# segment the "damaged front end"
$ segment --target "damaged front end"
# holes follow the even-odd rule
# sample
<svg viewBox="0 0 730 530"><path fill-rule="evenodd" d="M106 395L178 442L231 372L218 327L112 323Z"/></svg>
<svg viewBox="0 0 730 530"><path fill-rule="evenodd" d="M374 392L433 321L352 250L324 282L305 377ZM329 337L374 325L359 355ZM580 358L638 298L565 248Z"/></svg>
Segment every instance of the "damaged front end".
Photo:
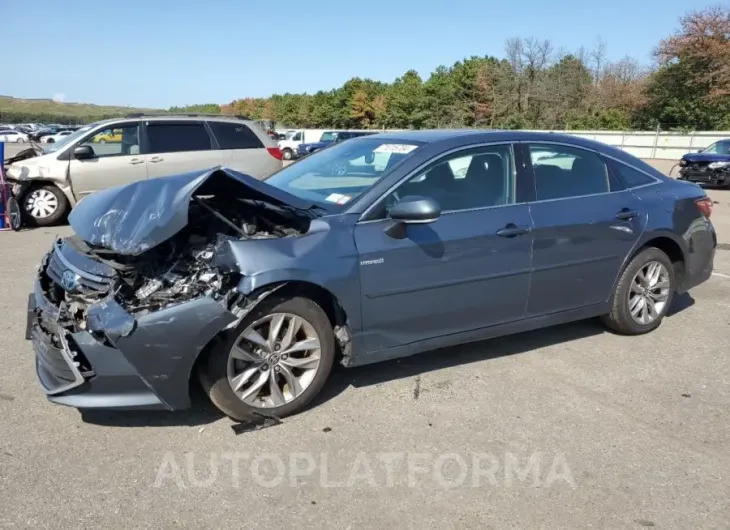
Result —
<svg viewBox="0 0 730 530"><path fill-rule="evenodd" d="M230 257L235 255L230 245L249 239L269 239L297 237L307 232L313 217L304 204L288 205L285 198L265 194L261 183L249 185L246 176L218 168L206 172L158 179L98 193L84 200L70 217L77 235L56 241L42 261L29 302L27 337L34 342L38 378L51 401L81 408L156 408L177 409L189 406L188 384L191 370L200 353L221 330L235 326L271 289L245 293L239 289L243 274Z"/></svg>
<svg viewBox="0 0 730 530"><path fill-rule="evenodd" d="M680 162L679 179L700 184L705 184L715 186L730 186L730 160L723 160L683 158Z"/></svg>

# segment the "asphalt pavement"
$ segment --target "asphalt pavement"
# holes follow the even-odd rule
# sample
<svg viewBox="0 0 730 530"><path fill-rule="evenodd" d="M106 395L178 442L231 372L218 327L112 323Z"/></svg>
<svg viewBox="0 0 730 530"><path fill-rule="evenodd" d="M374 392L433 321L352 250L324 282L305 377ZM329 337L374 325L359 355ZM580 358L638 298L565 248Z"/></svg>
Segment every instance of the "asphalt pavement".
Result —
<svg viewBox="0 0 730 530"><path fill-rule="evenodd" d="M232 421L219 415L199 396L193 410L175 413L84 413L47 403L36 382L31 346L23 337L27 295L35 267L56 234L70 234L69 227L0 233L0 528L272 528L276 527L401 528L726 528L730 519L730 332L730 191L709 191L716 203L713 217L722 241L711 280L676 300L670 315L656 332L638 338L610 334L592 320L354 369L336 369L321 398L310 409L277 425L236 435Z"/></svg>

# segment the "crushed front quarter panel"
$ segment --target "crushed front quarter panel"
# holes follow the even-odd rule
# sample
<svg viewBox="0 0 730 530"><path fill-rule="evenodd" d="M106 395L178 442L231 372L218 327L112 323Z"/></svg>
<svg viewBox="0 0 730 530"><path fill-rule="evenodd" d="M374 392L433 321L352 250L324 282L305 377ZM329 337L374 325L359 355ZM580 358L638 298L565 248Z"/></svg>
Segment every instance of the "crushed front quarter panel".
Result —
<svg viewBox="0 0 730 530"><path fill-rule="evenodd" d="M201 352L219 332L223 330L232 322L236 320L236 316L219 303L208 297L203 297L158 311L138 318L136 328L128 335L119 337L114 343L150 387L170 409L180 409L190 406L189 387L189 378L195 362Z"/></svg>

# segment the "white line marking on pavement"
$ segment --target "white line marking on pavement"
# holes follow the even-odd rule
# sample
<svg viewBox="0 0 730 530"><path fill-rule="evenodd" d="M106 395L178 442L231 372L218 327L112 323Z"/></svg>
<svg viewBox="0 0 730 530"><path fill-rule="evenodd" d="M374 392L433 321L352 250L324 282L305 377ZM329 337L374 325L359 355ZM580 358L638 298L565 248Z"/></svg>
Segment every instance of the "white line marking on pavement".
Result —
<svg viewBox="0 0 730 530"><path fill-rule="evenodd" d="M714 272L713 270L712 275L717 276L724 278L730 279L730 275L718 272Z"/></svg>

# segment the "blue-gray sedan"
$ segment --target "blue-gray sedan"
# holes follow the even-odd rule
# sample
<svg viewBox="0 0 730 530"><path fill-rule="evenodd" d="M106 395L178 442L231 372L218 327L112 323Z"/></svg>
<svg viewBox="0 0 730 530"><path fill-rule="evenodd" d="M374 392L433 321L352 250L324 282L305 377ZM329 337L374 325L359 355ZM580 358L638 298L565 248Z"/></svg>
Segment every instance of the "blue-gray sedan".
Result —
<svg viewBox="0 0 730 530"><path fill-rule="evenodd" d="M700 187L668 178L639 159L610 146L570 136L506 131L446 131L380 133L339 143L288 166L264 181L223 168L148 180L91 194L70 215L74 236L56 241L40 266L29 301L27 335L34 345L39 383L51 401L80 408L185 408L190 405L189 380L196 374L216 407L242 421L258 415L284 416L301 410L325 386L334 362L355 366L585 318L600 317L613 331L634 336L657 329L676 295L710 278L717 238L710 220L712 204Z"/></svg>

